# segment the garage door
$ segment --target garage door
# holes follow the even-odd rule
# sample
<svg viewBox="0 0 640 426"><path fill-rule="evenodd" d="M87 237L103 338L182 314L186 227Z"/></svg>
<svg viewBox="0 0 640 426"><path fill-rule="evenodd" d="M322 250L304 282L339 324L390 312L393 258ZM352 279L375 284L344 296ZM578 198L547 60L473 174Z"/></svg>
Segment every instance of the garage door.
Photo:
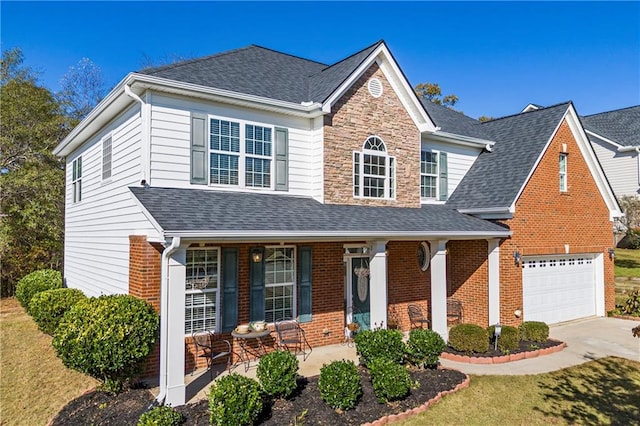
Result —
<svg viewBox="0 0 640 426"><path fill-rule="evenodd" d="M596 304L595 263L592 255L574 255L568 256L523 257L523 310L525 320L542 321L551 324L596 315Z"/></svg>

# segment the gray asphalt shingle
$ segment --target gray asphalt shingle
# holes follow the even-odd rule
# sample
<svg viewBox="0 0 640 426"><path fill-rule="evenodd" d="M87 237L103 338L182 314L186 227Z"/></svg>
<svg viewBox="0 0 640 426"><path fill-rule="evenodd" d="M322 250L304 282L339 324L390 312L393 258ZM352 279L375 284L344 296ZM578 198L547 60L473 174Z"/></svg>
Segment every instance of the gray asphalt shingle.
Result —
<svg viewBox="0 0 640 426"><path fill-rule="evenodd" d="M133 194L165 232L186 231L243 231L342 232L348 233L383 232L396 233L400 232L443 233L483 232L489 235L504 235L508 230L491 222L461 214L444 205L425 205L420 208L404 208L322 204L310 198L279 195L178 188L130 187Z"/></svg>
<svg viewBox="0 0 640 426"><path fill-rule="evenodd" d="M422 98L421 101L427 112L436 125L441 128L442 131L455 134L478 138L491 140L491 136L487 130L483 127L481 122L465 115L463 113L455 111Z"/></svg>
<svg viewBox="0 0 640 426"><path fill-rule="evenodd" d="M585 128L623 146L640 146L640 105L632 107L580 117Z"/></svg>

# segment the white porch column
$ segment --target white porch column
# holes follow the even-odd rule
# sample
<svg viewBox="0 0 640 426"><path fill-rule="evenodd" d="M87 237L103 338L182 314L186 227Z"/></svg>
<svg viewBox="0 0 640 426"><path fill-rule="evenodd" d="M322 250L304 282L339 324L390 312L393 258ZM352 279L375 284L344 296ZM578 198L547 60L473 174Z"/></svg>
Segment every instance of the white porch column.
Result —
<svg viewBox="0 0 640 426"><path fill-rule="evenodd" d="M384 325L385 329L387 326L387 276L386 247L387 241L373 241L370 244L372 250L370 264L369 287L370 285L370 323L371 327Z"/></svg>
<svg viewBox="0 0 640 426"><path fill-rule="evenodd" d="M488 307L489 325L493 325L500 322L500 270L499 251L500 239L489 239L488 242Z"/></svg>
<svg viewBox="0 0 640 426"><path fill-rule="evenodd" d="M436 240L434 241L429 241L431 252L431 295L432 329L439 334L446 341L448 340L447 317L447 295L446 262L446 246L447 240Z"/></svg>
<svg viewBox="0 0 640 426"><path fill-rule="evenodd" d="M184 405L186 401L186 389L184 379L185 357L184 347L185 329L185 290L186 268L186 246L182 246L174 252L169 260L168 275L169 280L168 287L168 311L160 315L167 315L168 323L167 350L167 392L165 403L174 406Z"/></svg>

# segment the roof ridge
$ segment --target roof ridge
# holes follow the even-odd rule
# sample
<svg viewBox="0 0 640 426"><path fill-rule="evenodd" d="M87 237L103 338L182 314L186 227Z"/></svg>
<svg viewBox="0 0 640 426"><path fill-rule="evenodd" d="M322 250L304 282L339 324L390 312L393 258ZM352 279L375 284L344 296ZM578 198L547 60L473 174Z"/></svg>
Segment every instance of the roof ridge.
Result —
<svg viewBox="0 0 640 426"><path fill-rule="evenodd" d="M310 59L306 58L296 55L284 52L258 45L254 44L250 46L254 47L280 54L284 55L309 62L311 62L328 67L329 67L329 65L325 63Z"/></svg>
<svg viewBox="0 0 640 426"><path fill-rule="evenodd" d="M189 59L187 60L160 66L156 67L143 68L140 72L144 72L147 73L161 71L168 69L186 65L207 60L213 58L220 57L239 52L239 51L246 50L252 47L259 47L252 44L247 46L213 54L201 57Z"/></svg>
<svg viewBox="0 0 640 426"><path fill-rule="evenodd" d="M444 108L463 117L475 121L474 125L478 124L482 124L482 122L472 117L466 115L464 112L453 109L429 100L419 96L419 98L422 104L423 103L430 102L435 105L439 107Z"/></svg>
<svg viewBox="0 0 640 426"><path fill-rule="evenodd" d="M479 122L481 125L495 122L499 120L515 117L538 112L544 111L549 109L558 107L564 105L570 106L574 103L571 101L566 101L538 109L535 109L530 111L517 113L501 117L496 118L492 120L484 122Z"/></svg>
<svg viewBox="0 0 640 426"><path fill-rule="evenodd" d="M598 115L606 114L614 112L617 112L640 107L640 103L639 105L635 105L617 109L606 111L601 112L588 115L584 115L581 117L592 117Z"/></svg>
<svg viewBox="0 0 640 426"><path fill-rule="evenodd" d="M323 72L328 70L339 64L344 62L353 57L375 46L377 47L377 46L381 44L385 44L384 40L380 38L380 40L354 53L344 58L339 61L327 66L323 69L315 73L308 76L309 78L314 77L322 73Z"/></svg>

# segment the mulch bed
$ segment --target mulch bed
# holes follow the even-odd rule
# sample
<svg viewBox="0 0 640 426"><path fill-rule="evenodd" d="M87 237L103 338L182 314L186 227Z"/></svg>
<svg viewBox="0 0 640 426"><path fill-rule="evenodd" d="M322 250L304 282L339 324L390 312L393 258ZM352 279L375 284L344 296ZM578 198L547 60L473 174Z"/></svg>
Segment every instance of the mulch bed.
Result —
<svg viewBox="0 0 640 426"><path fill-rule="evenodd" d="M458 385L466 380L466 375L456 370L442 369L410 371L412 379L420 384L416 389L412 389L408 397L403 400L383 404L378 402L374 394L369 375L366 369L359 367L364 394L355 409L341 412L331 409L321 399L317 384L318 376L299 379L299 385L296 394L287 400L267 401L258 423L264 425L285 425L292 424L321 425L357 425L374 421L386 415L397 414L418 407L437 396L440 392L452 390ZM51 426L81 424L106 425L136 425L138 418L154 400L149 390L136 389L114 396L95 391L85 394L72 401L59 412L52 422ZM193 404L189 404L176 409L186 417L185 425L209 425L209 419L207 401L203 400Z"/></svg>
<svg viewBox="0 0 640 426"><path fill-rule="evenodd" d="M564 344L563 342L556 340L550 339L544 342L538 342L520 341L518 348L508 352L511 354L515 354L523 352L528 352L537 349L544 349ZM448 346L445 348L445 352L458 355L464 355L482 358L487 357L497 357L505 355L502 351L494 349L493 343L491 343L489 351L484 353L470 353L458 351Z"/></svg>

